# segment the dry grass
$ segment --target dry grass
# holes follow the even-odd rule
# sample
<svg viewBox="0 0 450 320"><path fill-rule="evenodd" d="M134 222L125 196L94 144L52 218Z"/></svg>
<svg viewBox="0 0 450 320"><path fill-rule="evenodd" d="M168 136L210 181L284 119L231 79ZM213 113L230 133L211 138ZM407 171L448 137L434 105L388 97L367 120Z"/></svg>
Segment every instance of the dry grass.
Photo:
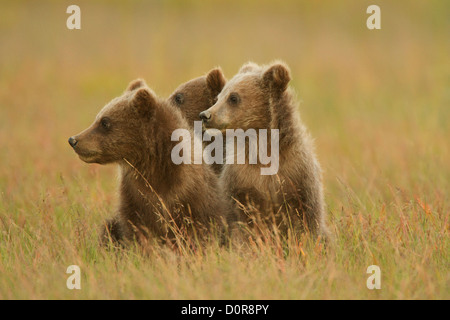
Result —
<svg viewBox="0 0 450 320"><path fill-rule="evenodd" d="M0 21L0 299L68 298L231 299L450 299L449 242L450 185L449 122L450 116L448 14L450 7L445 1L376 1L382 9L382 31L369 31L365 26L367 1L345 1L298 2L294 1L255 4L245 1L209 3L202 1L123 4L109 1L97 3L78 1L82 11L82 31L68 31L65 26L67 1L1 3ZM283 59L290 65L293 75L292 84L302 101L300 113L316 139L317 149L324 171L326 195L331 228L336 237L334 249L327 253L313 243L293 241L281 250L275 241L257 242L249 249L221 248L213 244L201 251L178 252L157 246L148 258L135 249L114 254L96 246L97 226L115 210L115 168L83 164L68 146L67 138L88 126L104 103L122 92L130 80L142 76L159 95L167 96L178 84L220 65L230 78L247 59L264 64L274 59ZM82 290L67 290L65 269L74 263L82 269ZM366 268L374 263L382 269L382 290L366 289Z"/></svg>

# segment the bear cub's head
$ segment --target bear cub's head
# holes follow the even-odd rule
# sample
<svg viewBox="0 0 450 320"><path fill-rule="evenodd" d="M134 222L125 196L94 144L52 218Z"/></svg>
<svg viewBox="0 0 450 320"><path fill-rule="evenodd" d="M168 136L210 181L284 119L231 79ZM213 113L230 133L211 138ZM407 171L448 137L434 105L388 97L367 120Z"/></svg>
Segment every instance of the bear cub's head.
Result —
<svg viewBox="0 0 450 320"><path fill-rule="evenodd" d="M138 79L131 82L123 95L114 99L103 107L90 127L78 134L69 138L69 143L82 160L88 163L94 163L105 164L117 162L127 158L131 159L139 148L145 136L143 130L147 130L149 126L146 125L150 120L154 111L158 106L158 99L154 93L148 88L143 80Z"/></svg>
<svg viewBox="0 0 450 320"><path fill-rule="evenodd" d="M283 62L276 62L268 66L260 66L254 63L250 62L243 65L237 74L231 79L226 84L217 97L216 103L207 110L200 113L203 123L206 128L216 128L222 131L229 129L262 129L270 127L271 117L271 108L276 102L280 100L287 89L290 78L290 73L288 68Z"/></svg>
<svg viewBox="0 0 450 320"><path fill-rule="evenodd" d="M219 68L213 68L207 75L196 78L180 85L171 95L168 99L168 102L173 106L177 107L188 121L190 126L194 126L194 121L201 121L199 113L211 107L215 103L217 95L219 94L225 85L226 79L221 69Z"/></svg>

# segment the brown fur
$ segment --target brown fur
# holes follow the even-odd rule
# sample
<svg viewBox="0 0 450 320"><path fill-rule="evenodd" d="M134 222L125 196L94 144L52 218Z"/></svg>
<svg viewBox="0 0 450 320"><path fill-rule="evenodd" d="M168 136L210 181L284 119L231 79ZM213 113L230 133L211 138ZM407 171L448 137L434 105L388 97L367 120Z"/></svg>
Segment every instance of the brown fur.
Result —
<svg viewBox="0 0 450 320"><path fill-rule="evenodd" d="M191 126L193 127L195 121L201 121L199 113L211 107L215 102L217 96L225 85L226 80L220 68L213 68L207 75L196 78L182 84L172 93L168 99L168 102L179 109L186 118Z"/></svg>
<svg viewBox="0 0 450 320"><path fill-rule="evenodd" d="M277 175L260 175L261 164L225 164L221 178L228 197L234 200L239 219L250 224L260 219L271 225L274 221L280 230L285 230L290 226L301 231L308 231L315 235L327 237L328 233L325 221L325 214L320 166L316 158L312 139L300 119L292 91L287 88L290 80L290 71L284 63L278 62L268 66L259 66L253 63L246 63L236 76L229 80L217 98L216 104L206 111L211 118L203 123L208 127L218 128L224 132L228 129L279 129L279 170ZM230 98L233 94L239 98L237 103Z"/></svg>
<svg viewBox="0 0 450 320"><path fill-rule="evenodd" d="M145 84L143 80L134 80L123 95L114 99L102 109L92 125L84 131L71 138L77 141L73 148L84 162L105 164L110 163L118 164L120 169L120 201L117 216L106 223L104 237L110 237L114 241L137 239L141 243L154 236L160 239L174 239L175 235L190 236L191 241L195 234L200 237L207 236L213 224L220 229L227 217L227 205L222 196L217 177L208 165L191 165L185 164L175 165L171 159L171 150L179 142L171 140L171 134L176 129L189 127L178 109L156 96Z"/></svg>
<svg viewBox="0 0 450 320"><path fill-rule="evenodd" d="M168 102L173 106L179 109L188 121L189 124L193 129L194 121L201 121L199 113L211 107L215 103L217 95L220 93L226 82L226 80L220 68L213 68L207 75L196 78L182 84L172 93L168 99ZM220 174L222 168L222 164L212 164L215 173ZM206 146L208 143L204 143Z"/></svg>

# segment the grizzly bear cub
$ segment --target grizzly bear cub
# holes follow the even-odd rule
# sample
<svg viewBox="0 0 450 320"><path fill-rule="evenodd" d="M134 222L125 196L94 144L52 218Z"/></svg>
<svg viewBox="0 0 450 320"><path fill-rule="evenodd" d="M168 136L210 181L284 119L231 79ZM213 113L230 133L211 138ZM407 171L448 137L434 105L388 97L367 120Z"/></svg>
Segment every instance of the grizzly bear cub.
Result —
<svg viewBox="0 0 450 320"><path fill-rule="evenodd" d="M102 109L91 126L79 134L70 138L69 142L82 161L103 164L114 163L120 166L120 185L118 215L106 224L101 241L127 242L134 239L143 244L152 237L171 241L175 239L185 241L209 237L213 229L220 232L224 228L228 213L227 204L222 197L217 176L207 164L198 165L174 164L171 158L171 150L178 142L171 139L172 132L177 129L189 127L181 112L166 101L157 97L146 85L143 80L134 80L128 87L122 96L115 98Z"/></svg>
<svg viewBox="0 0 450 320"><path fill-rule="evenodd" d="M168 99L168 102L179 109L188 121L190 126L194 127L194 121L201 121L199 113L211 107L215 103L217 95L221 92L226 82L226 80L220 68L214 68L206 75L195 78L187 82L182 84L177 88L173 92Z"/></svg>
<svg viewBox="0 0 450 320"><path fill-rule="evenodd" d="M278 62L268 66L259 66L253 63L244 64L236 75L226 83L213 106L200 114L206 128L216 128L228 134L229 129L245 131L254 129L260 142L262 137L260 129L265 129L270 137L271 128L278 132L277 149L269 137L267 144L267 153L279 150L278 159L279 163L276 174L262 176L260 168L266 167L259 161L255 164L249 163L249 142L245 139L246 160L244 164L231 164L234 159L227 158L222 173L221 179L228 198L233 200L238 219L249 227L257 222L264 222L269 226L275 226L279 231L286 232L289 227L300 232L307 232L327 238L329 233L326 224L320 164L316 158L312 139L300 119L297 105L294 101L293 92L287 87L290 80L290 71L284 63Z"/></svg>
<svg viewBox="0 0 450 320"><path fill-rule="evenodd" d="M188 121L189 124L193 129L195 121L201 121L199 113L209 108L216 102L216 98L223 88L226 82L226 80L220 68L214 68L206 75L198 77L180 85L168 98L168 102L179 109ZM220 175L223 165L215 162L212 166L216 174ZM210 143L206 142L203 142L204 148Z"/></svg>

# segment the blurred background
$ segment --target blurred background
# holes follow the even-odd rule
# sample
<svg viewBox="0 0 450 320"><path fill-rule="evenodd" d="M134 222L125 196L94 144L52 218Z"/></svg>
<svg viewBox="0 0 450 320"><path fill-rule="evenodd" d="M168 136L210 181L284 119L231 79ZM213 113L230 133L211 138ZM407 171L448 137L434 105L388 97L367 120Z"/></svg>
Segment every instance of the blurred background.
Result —
<svg viewBox="0 0 450 320"><path fill-rule="evenodd" d="M409 206L436 215L437 226L448 225L450 178L450 107L449 20L450 2L440 0L418 1L355 0L339 1L78 1L0 1L0 215L3 219L3 240L15 226L21 226L31 234L43 235L44 224L65 230L64 236L71 240L73 217L83 226L98 223L114 209L116 183L114 166L88 165L79 160L67 143L68 138L89 126L103 105L123 92L131 80L141 77L162 97L167 97L181 83L204 74L216 66L221 66L226 76L230 79L244 62L268 63L275 59L282 59L291 67L292 85L298 96L301 116L315 139L318 156L323 168L327 203L334 231L344 227L343 218L358 214L364 219L383 216L386 212L401 216ZM68 30L66 9L71 3L81 7L81 30ZM368 30L366 7L376 3L381 9L381 30ZM0 250L9 254L16 250L11 241L10 248ZM23 258L35 257L35 251Z"/></svg>

